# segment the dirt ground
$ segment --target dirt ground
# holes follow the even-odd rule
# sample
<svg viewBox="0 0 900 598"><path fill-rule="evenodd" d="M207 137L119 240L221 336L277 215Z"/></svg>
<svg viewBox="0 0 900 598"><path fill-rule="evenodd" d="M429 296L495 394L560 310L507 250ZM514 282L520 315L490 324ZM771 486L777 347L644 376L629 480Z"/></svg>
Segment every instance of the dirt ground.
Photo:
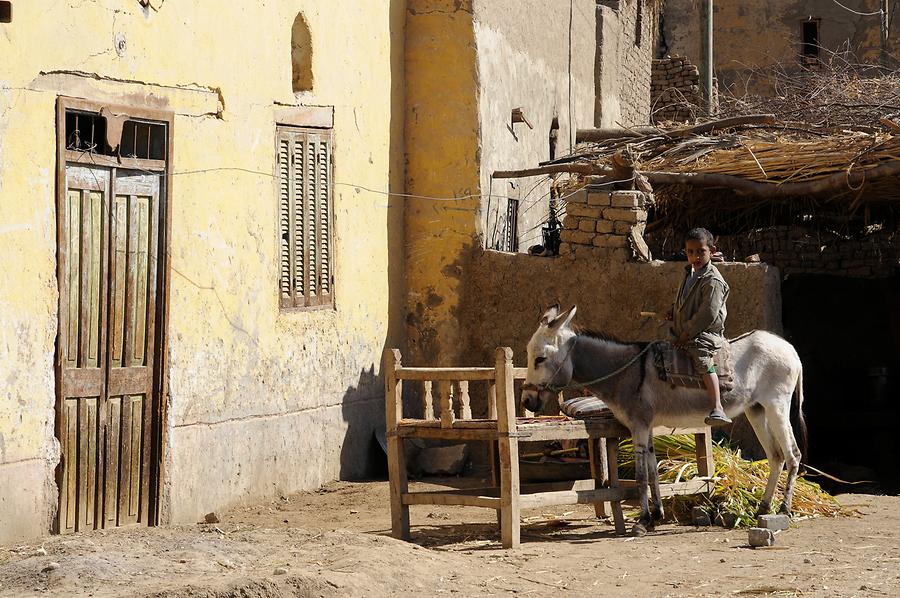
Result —
<svg viewBox="0 0 900 598"><path fill-rule="evenodd" d="M667 525L643 538L615 537L610 522L597 520L590 505L523 513L523 547L514 551L502 550L492 511L452 507L412 507L413 543L391 539L387 482L340 483L312 492L285 497L273 502L220 514L221 523L161 528L131 528L48 537L42 544L0 547L0 597L48 596L260 598L322 596L501 596L505 595L704 596L900 596L900 497L843 495L840 500L861 512L860 518L798 520L790 530L778 534L775 547L752 549L747 544L747 531Z"/></svg>

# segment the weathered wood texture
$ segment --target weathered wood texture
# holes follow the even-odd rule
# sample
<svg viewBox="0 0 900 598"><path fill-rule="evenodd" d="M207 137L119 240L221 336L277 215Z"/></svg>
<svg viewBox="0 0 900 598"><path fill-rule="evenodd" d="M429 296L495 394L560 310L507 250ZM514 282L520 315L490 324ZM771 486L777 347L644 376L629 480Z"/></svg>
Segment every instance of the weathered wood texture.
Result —
<svg viewBox="0 0 900 598"><path fill-rule="evenodd" d="M503 548L514 548L520 544L520 509L583 503L594 504L598 517L605 517L608 503L617 533L625 534L625 523L621 502L638 495L633 480L619 480L617 462L619 441L630 435L629 430L610 414L583 420L572 420L563 416L535 417L516 417L515 379L524 379L527 369L513 367L511 348L497 348L494 368L402 368L400 352L392 348L385 351L383 370L385 379L392 527L394 538L409 538L409 505L455 505L483 507L497 510ZM478 489L409 492L402 442L404 438L437 438L455 441L487 441L490 452L492 487ZM535 485L522 485L520 481L518 444L520 440L589 439L592 479ZM706 477L712 470L710 428L655 428L654 435L693 433L697 439L698 470ZM400 388L403 380L425 380L425 411L422 418L403 418ZM491 380L488 392L488 419L472 419L468 396L468 383L474 380ZM661 485L661 496L710 492L714 483L706 478ZM439 414L433 414L432 381L436 382L439 394ZM459 418L454 411L454 402L458 406Z"/></svg>

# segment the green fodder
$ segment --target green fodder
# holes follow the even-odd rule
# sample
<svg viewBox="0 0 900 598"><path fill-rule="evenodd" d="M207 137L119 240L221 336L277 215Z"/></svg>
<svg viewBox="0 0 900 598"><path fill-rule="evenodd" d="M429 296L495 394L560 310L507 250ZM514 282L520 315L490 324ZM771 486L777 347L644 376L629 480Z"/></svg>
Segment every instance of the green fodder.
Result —
<svg viewBox="0 0 900 598"><path fill-rule="evenodd" d="M691 523L691 509L696 506L706 507L714 521L720 516L727 522L739 527L752 527L755 523L754 515L762 498L769 475L768 460L750 461L743 458L740 451L719 443L712 446L715 463L715 488L711 495L701 494L674 497L665 501L667 515L680 523ZM691 480L698 475L695 454L696 445L693 434L654 437L654 445L658 461L658 470L661 483ZM792 510L794 516L819 517L853 516L855 512L840 505L836 499L815 483L801 476L796 481ZM619 453L620 476L633 478L635 467L633 446L630 438L620 442ZM787 473L782 471L775 500L782 499Z"/></svg>

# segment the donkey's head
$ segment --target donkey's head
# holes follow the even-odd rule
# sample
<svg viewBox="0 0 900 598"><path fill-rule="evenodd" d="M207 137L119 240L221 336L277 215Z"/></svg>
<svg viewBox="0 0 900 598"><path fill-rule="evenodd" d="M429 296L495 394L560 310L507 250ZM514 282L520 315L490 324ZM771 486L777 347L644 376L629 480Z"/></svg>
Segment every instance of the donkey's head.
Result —
<svg viewBox="0 0 900 598"><path fill-rule="evenodd" d="M522 388L521 401L524 408L537 413L551 411L546 408L557 401L559 387L570 384L573 369L571 357L571 351L577 335L569 326L576 312L575 306L563 313L559 313L559 306L555 305L547 310L541 318L538 328L529 341L527 348L528 363L526 380Z"/></svg>

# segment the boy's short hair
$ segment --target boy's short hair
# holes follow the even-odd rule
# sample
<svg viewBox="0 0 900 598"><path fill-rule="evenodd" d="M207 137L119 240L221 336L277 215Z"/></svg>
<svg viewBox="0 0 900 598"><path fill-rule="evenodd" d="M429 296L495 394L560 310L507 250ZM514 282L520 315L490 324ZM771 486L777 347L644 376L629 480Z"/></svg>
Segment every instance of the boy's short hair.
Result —
<svg viewBox="0 0 900 598"><path fill-rule="evenodd" d="M694 240L704 242L707 246L711 247L715 245L715 239L711 232L707 229L697 227L699 228L694 228L688 231L685 236L684 241Z"/></svg>

